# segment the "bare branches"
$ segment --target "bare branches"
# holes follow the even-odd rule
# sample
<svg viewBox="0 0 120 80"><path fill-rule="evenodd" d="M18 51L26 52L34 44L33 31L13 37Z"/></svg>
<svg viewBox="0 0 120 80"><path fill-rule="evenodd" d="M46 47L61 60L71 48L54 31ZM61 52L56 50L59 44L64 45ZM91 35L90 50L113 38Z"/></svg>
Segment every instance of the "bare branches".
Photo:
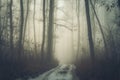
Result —
<svg viewBox="0 0 120 80"><path fill-rule="evenodd" d="M102 26L96 12L92 2L91 1L91 0L90 1L90 3L92 7L95 14L96 19L97 19L100 30L102 35L105 47L106 54L107 52L108 54L107 44L104 33L102 27Z"/></svg>
<svg viewBox="0 0 120 80"><path fill-rule="evenodd" d="M58 26L63 27L71 31L72 31L72 28L69 27L63 24L55 23L53 24L56 24Z"/></svg>

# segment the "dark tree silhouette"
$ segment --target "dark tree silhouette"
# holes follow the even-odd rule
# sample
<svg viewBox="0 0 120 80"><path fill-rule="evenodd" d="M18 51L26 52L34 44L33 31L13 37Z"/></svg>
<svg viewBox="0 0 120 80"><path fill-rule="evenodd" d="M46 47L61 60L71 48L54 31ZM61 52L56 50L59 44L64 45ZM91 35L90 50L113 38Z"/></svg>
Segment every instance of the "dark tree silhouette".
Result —
<svg viewBox="0 0 120 80"><path fill-rule="evenodd" d="M45 6L46 0L43 0L43 33L42 38L44 39L42 39L41 52L41 58L43 58L44 51L45 39L45 35L46 25L46 21L45 10Z"/></svg>
<svg viewBox="0 0 120 80"><path fill-rule="evenodd" d="M24 44L25 37L27 24L29 13L29 6L30 0L27 0L27 6L25 7L27 7L25 19L25 23L23 35L23 46Z"/></svg>
<svg viewBox="0 0 120 80"><path fill-rule="evenodd" d="M91 0L90 1L90 3L93 9L93 11L98 22L99 27L103 38L105 49L106 55L105 55L107 59L108 54L107 56L108 51L107 44L104 33L102 27L102 26L96 12L93 4Z"/></svg>
<svg viewBox="0 0 120 80"><path fill-rule="evenodd" d="M20 27L19 31L20 29L19 34L18 47L18 52L20 56L21 52L21 51L23 47L22 41L23 37L23 32L24 20L24 11L23 0L20 0L20 25L19 29Z"/></svg>
<svg viewBox="0 0 120 80"><path fill-rule="evenodd" d="M13 29L14 31L13 26L13 18L12 14L13 14L12 10L13 0L10 0L10 44L11 54L13 51L13 45L14 47L13 42Z"/></svg>
<svg viewBox="0 0 120 80"><path fill-rule="evenodd" d="M50 7L49 12L49 21L48 28L47 37L48 35L47 44L47 53L48 59L52 60L50 59L52 58L53 44L53 33L54 23L53 25L54 21L54 0L50 0L50 4L49 9Z"/></svg>
<svg viewBox="0 0 120 80"><path fill-rule="evenodd" d="M92 36L91 22L90 19L89 4L89 0L85 0L85 4L86 14L87 23L88 31L88 37L90 49L90 54L92 61L95 61L95 59L94 46Z"/></svg>
<svg viewBox="0 0 120 80"><path fill-rule="evenodd" d="M1 12L0 15L0 46L2 41L1 39L2 33L1 34L2 29L1 26L2 28L1 19ZM2 7L1 2L3 1L0 0L0 13L1 11L1 7L2 9L1 5ZM0 47L0 53L1 51L1 45Z"/></svg>
<svg viewBox="0 0 120 80"><path fill-rule="evenodd" d="M76 60L78 57L78 55L80 51L80 1L78 0L76 0L76 9L77 15L77 19L78 23L77 21L78 25L78 42L77 51Z"/></svg>
<svg viewBox="0 0 120 80"><path fill-rule="evenodd" d="M33 18L33 23L34 35L34 47L35 53L37 53L37 49L36 42L36 29L35 26L36 28L35 23L35 17L36 11L35 13L36 6L35 8L36 2L36 0L34 0L34 5Z"/></svg>

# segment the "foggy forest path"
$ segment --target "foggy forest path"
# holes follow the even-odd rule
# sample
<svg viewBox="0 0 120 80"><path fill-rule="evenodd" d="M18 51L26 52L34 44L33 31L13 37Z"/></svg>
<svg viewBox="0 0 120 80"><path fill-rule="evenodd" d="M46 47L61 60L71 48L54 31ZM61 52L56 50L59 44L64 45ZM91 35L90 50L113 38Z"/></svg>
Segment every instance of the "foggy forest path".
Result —
<svg viewBox="0 0 120 80"><path fill-rule="evenodd" d="M49 71L48 71L41 75L35 78L31 78L27 80L79 80L75 72L75 66L73 65L69 65L65 64L63 65L59 65L58 67L54 68Z"/></svg>

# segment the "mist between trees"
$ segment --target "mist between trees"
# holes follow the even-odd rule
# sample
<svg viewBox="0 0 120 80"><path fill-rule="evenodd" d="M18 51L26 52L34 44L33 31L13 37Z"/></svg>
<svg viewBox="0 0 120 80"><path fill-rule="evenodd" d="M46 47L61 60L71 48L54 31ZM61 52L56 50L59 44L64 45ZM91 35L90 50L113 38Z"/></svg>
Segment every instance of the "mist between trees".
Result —
<svg viewBox="0 0 120 80"><path fill-rule="evenodd" d="M21 70L20 67L24 69L20 72L17 72L18 76L19 75L23 73L27 74L27 71L31 73L27 75L33 74L32 73L41 71L40 73L44 72L44 71L49 69L58 64L75 64L77 67L81 67L81 65L89 65L93 67L94 66L98 65L98 63L102 63L105 62L104 64L110 63L110 66L114 66L114 68L117 67L117 70L120 63L120 1L118 0L0 0L0 59L1 65L8 64L6 65L11 64L10 68L15 67L16 69L14 70ZM11 72L15 76L16 71ZM116 74L120 73L120 68L118 73L116 73ZM40 70L44 67L43 71ZM3 75L8 73L5 72ZM82 69L82 68L78 70L78 71ZM2 75L1 71L0 75Z"/></svg>

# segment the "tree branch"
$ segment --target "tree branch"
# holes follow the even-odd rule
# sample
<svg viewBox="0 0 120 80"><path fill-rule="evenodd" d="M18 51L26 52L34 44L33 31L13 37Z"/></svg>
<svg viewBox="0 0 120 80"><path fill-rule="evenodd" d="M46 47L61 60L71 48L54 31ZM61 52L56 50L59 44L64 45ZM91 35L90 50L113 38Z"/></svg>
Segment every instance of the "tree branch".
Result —
<svg viewBox="0 0 120 80"><path fill-rule="evenodd" d="M71 31L73 30L69 27L65 25L57 23L53 23L56 24L58 26L63 27Z"/></svg>

